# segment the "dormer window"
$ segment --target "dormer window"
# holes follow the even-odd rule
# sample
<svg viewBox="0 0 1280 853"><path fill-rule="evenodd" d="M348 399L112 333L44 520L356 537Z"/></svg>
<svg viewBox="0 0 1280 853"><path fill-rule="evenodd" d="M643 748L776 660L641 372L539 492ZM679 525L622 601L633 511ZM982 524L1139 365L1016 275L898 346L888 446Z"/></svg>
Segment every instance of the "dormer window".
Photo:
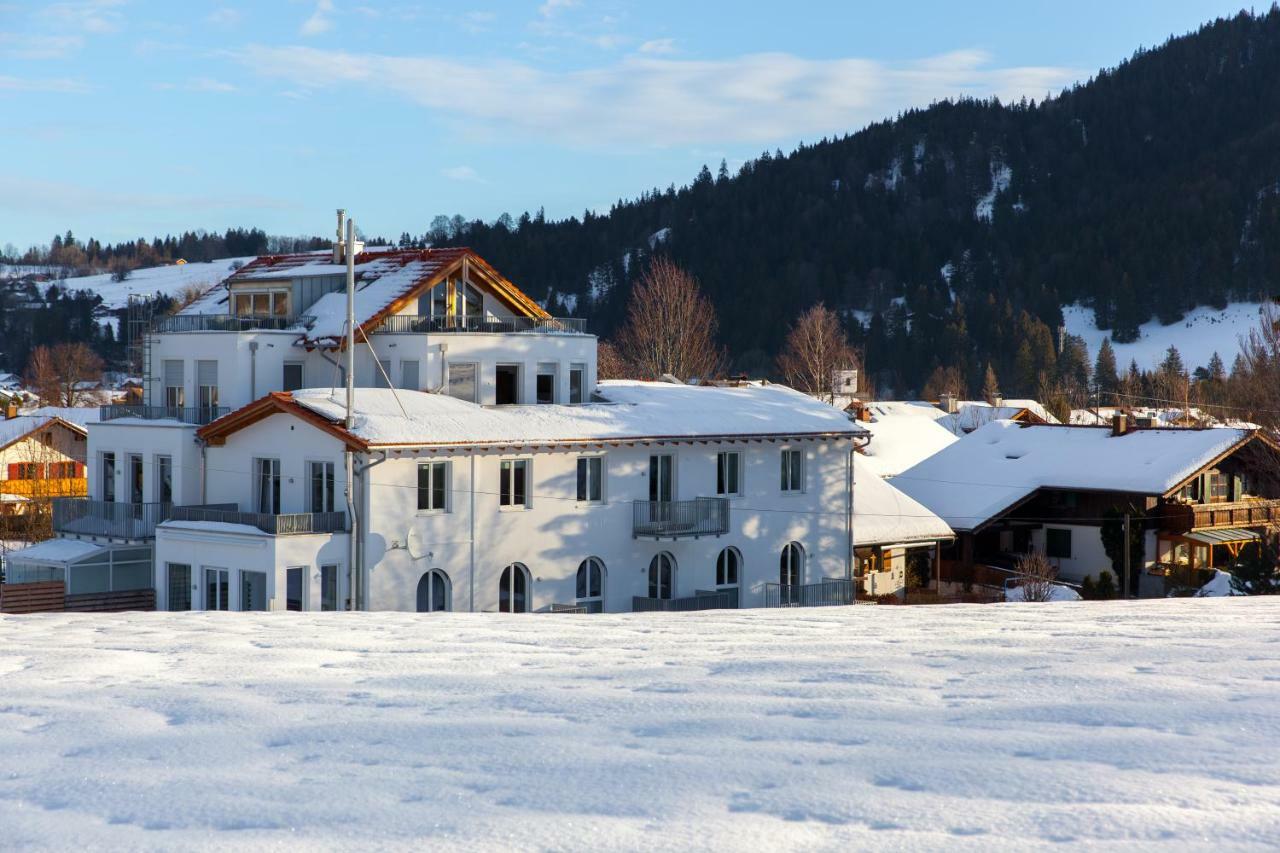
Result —
<svg viewBox="0 0 1280 853"><path fill-rule="evenodd" d="M242 317L257 316L275 316L282 317L289 316L290 306L290 292L288 289L249 291L234 290L232 303L234 315Z"/></svg>

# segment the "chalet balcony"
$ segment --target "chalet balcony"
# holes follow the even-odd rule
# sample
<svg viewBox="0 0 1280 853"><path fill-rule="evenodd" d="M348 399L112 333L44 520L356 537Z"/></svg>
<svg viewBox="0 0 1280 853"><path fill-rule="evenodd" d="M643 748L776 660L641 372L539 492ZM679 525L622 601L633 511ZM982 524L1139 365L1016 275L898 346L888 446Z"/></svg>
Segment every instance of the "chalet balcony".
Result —
<svg viewBox="0 0 1280 853"><path fill-rule="evenodd" d="M55 498L52 504L52 524L54 532L82 536L91 536L138 541L154 539L156 525L167 519L174 508L171 503L131 503L73 498Z"/></svg>
<svg viewBox="0 0 1280 853"><path fill-rule="evenodd" d="M100 421L106 421L129 418L145 420L175 420L182 423L200 426L207 424L220 417L229 413L230 408L222 406L190 407L183 407L124 404L100 405Z"/></svg>
<svg viewBox="0 0 1280 853"><path fill-rule="evenodd" d="M633 501L633 538L672 539L723 535L729 532L730 505L728 498L697 498L692 500L670 501Z"/></svg>
<svg viewBox="0 0 1280 853"><path fill-rule="evenodd" d="M260 314L237 315L229 314L176 314L160 318L154 323L153 331L157 333L179 333L205 331L238 332L272 330L283 330L308 326L315 321L313 317L302 315L298 316L288 315Z"/></svg>
<svg viewBox="0 0 1280 853"><path fill-rule="evenodd" d="M766 583L764 590L764 607L806 607L850 605L854 603L854 580L840 578L832 578L809 584L784 584Z"/></svg>
<svg viewBox="0 0 1280 853"><path fill-rule="evenodd" d="M173 507L170 519L174 521L213 522L251 526L271 535L325 534L347 532L346 512L328 512L279 514L243 512L230 505L225 507Z"/></svg>
<svg viewBox="0 0 1280 853"><path fill-rule="evenodd" d="M465 333L586 334L586 322L584 318L537 318L521 317L499 318L482 318L462 316L449 316L437 317L418 315L393 315L384 319L374 332L388 334Z"/></svg>
<svg viewBox="0 0 1280 853"><path fill-rule="evenodd" d="M1246 528L1280 524L1280 499L1258 499L1229 502L1202 504L1168 504L1163 507L1164 528L1169 532L1181 534L1192 530L1206 530L1218 528Z"/></svg>

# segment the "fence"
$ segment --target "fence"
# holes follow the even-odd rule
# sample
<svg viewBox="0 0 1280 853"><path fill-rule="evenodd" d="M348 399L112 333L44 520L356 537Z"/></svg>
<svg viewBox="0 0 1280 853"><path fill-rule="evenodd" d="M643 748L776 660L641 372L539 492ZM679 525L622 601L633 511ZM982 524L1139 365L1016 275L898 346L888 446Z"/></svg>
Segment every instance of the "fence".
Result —
<svg viewBox="0 0 1280 853"><path fill-rule="evenodd" d="M394 315L385 318L375 332L392 334L431 333L531 333L586 334L586 322L584 318L542 318L520 317L499 318L456 316Z"/></svg>
<svg viewBox="0 0 1280 853"><path fill-rule="evenodd" d="M176 521L213 522L248 525L273 535L287 535L347 532L346 515L344 511L313 513L278 514L243 512L233 509L223 509L204 507L173 507L171 518Z"/></svg>
<svg viewBox="0 0 1280 853"><path fill-rule="evenodd" d="M64 583L60 581L0 585L0 613L11 614L21 614L43 612L58 612L64 609L65 589Z"/></svg>
<svg viewBox="0 0 1280 853"><path fill-rule="evenodd" d="M736 591L726 591L706 592L700 591L693 596L679 598L665 599L642 597L633 597L633 612L685 612L718 609L733 609L736 605Z"/></svg>
<svg viewBox="0 0 1280 853"><path fill-rule="evenodd" d="M160 333L175 333L205 331L224 331L237 332L267 330L282 330L309 325L314 322L314 318L306 316L249 315L210 314L178 314L160 318L155 324L153 331Z"/></svg>
<svg viewBox="0 0 1280 853"><path fill-rule="evenodd" d="M182 423L197 425L204 425L230 412L229 407L214 406L202 407L182 407L123 404L112 404L100 406L100 420L107 421L125 418L132 418L146 420L176 420Z"/></svg>
<svg viewBox="0 0 1280 853"><path fill-rule="evenodd" d="M782 584L766 583L764 591L764 607L805 607L849 605L854 603L854 581L847 579L826 579L820 582L809 584Z"/></svg>
<svg viewBox="0 0 1280 853"><path fill-rule="evenodd" d="M134 540L154 538L156 525L170 517L173 507L172 503L127 503L75 498L56 498L53 502L53 529L58 532Z"/></svg>
<svg viewBox="0 0 1280 853"><path fill-rule="evenodd" d="M727 498L697 498L692 500L668 501L633 501L633 537L672 538L722 535L728 533L730 506Z"/></svg>

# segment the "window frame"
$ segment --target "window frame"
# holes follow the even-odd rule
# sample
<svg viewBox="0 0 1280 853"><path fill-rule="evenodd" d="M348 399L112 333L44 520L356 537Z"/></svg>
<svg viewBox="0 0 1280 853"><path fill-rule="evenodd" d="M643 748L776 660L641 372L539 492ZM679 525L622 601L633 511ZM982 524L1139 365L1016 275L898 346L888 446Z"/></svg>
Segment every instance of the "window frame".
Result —
<svg viewBox="0 0 1280 853"><path fill-rule="evenodd" d="M517 560L505 566L500 575L499 583L498 612L509 613L533 613L532 575L527 566ZM522 577L524 585L523 604L523 609L515 609L516 575ZM507 607L503 607L503 592L507 594Z"/></svg>
<svg viewBox="0 0 1280 853"><path fill-rule="evenodd" d="M553 405L559 402L559 393L558 382L560 370L558 362L535 362L534 402L538 405ZM544 377L550 378L549 396L544 400L540 385Z"/></svg>
<svg viewBox="0 0 1280 853"><path fill-rule="evenodd" d="M573 405L586 403L587 364L579 362L569 364L568 375L568 404ZM576 392L574 378L576 373L578 377Z"/></svg>
<svg viewBox="0 0 1280 853"><path fill-rule="evenodd" d="M678 570L678 564L674 556L669 551L660 551L652 557L647 570L647 590L649 598L657 600L670 600L676 597ZM665 596L662 595L663 589L662 577L663 559L668 570Z"/></svg>
<svg viewBox="0 0 1280 853"><path fill-rule="evenodd" d="M99 451L99 465L101 473L101 500L105 503L115 503L117 494L116 481L117 457L115 451Z"/></svg>
<svg viewBox="0 0 1280 853"><path fill-rule="evenodd" d="M596 556L589 556L580 563L575 574L575 603L582 605L589 605L598 603L601 611L603 610L607 580L607 569L603 560ZM598 574L599 583L596 591L593 595L591 584L593 572ZM578 595L583 591L586 595ZM585 585L582 583L585 577Z"/></svg>
<svg viewBox="0 0 1280 853"><path fill-rule="evenodd" d="M1072 530L1068 528L1045 527L1045 556L1051 559L1072 559ZM1065 553L1053 553L1062 549L1051 547L1051 533L1059 546L1062 544L1062 537L1065 533Z"/></svg>
<svg viewBox="0 0 1280 853"><path fill-rule="evenodd" d="M154 454L153 459L153 484L154 500L158 503L173 503L173 457L168 454ZM167 479L168 498L163 494Z"/></svg>
<svg viewBox="0 0 1280 853"><path fill-rule="evenodd" d="M528 457L507 457L499 460L499 510L506 512L524 512L532 507L532 459ZM515 473L517 464L523 469L523 502L515 503ZM509 490L506 473L510 469L510 477Z"/></svg>
<svg viewBox="0 0 1280 853"><path fill-rule="evenodd" d="M472 361L447 361L445 365L445 395L465 402L478 403L480 392L480 368L479 363ZM472 370L471 385L472 392L470 398L458 396L452 393L453 384L452 372L455 367L468 367Z"/></svg>
<svg viewBox="0 0 1280 853"><path fill-rule="evenodd" d="M305 361L289 360L282 363L282 390L289 392L305 388ZM298 382L296 386L291 388L288 379L288 373L291 368L296 368L298 372Z"/></svg>
<svg viewBox="0 0 1280 853"><path fill-rule="evenodd" d="M780 449L780 493L786 495L800 495L805 493L807 476L806 465L806 455L804 449L800 447L785 447ZM788 463L788 459L798 459L798 465ZM795 480L799 481L798 487Z"/></svg>
<svg viewBox="0 0 1280 853"><path fill-rule="evenodd" d="M306 479L306 511L310 513L327 513L336 511L337 502L336 487L336 463L330 460L318 459L310 459L305 461ZM323 466L324 470L321 478L322 482L327 480L327 492L324 496L327 500L328 508L316 507L315 502L316 474L316 466Z"/></svg>
<svg viewBox="0 0 1280 853"><path fill-rule="evenodd" d="M724 450L717 452L716 461L716 495L722 497L742 497L744 493L744 467L743 452L739 450ZM732 471L733 477L736 481L736 489L721 488L727 486L725 474L728 470L724 464L725 457L734 456L735 462Z"/></svg>
<svg viewBox="0 0 1280 853"><path fill-rule="evenodd" d="M606 484L607 478L607 454L603 453L578 454L575 465L575 491L576 503L581 506L594 506L606 504L607 500ZM592 462L597 463L598 470L595 479L597 497L591 498L591 489L592 481L591 474ZM584 464L586 472L586 497L583 496L583 476Z"/></svg>
<svg viewBox="0 0 1280 853"><path fill-rule="evenodd" d="M716 561L716 589L739 588L741 583L743 563L741 552L735 546L727 546L718 553ZM733 580L727 580L727 570L730 566L724 565L726 557L732 557Z"/></svg>
<svg viewBox="0 0 1280 853"><path fill-rule="evenodd" d="M415 484L417 515L430 515L446 513L451 510L451 464L449 460L421 460L417 463L416 472L417 480ZM431 505L435 503L436 479L439 478L443 481L439 486L441 506L423 506L424 489L422 483L423 469L430 471L428 475L429 483L425 491Z"/></svg>
<svg viewBox="0 0 1280 853"><path fill-rule="evenodd" d="M281 515L282 503L282 484L281 463L279 457L253 457L253 474L251 479L252 497L252 505L256 513L267 515ZM261 501L263 497L262 486L263 481L269 479L273 485L271 498L274 506L274 511L265 510ZM273 463L269 473L264 473L263 463Z"/></svg>

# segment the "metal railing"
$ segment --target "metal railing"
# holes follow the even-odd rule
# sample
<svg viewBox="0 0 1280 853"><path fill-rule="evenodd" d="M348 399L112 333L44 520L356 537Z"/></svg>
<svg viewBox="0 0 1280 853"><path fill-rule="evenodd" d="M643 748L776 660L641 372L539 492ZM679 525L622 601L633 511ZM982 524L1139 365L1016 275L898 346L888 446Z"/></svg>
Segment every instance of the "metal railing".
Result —
<svg viewBox="0 0 1280 853"><path fill-rule="evenodd" d="M185 314L176 314L159 318L155 323L153 331L159 333L175 333L205 331L240 332L266 330L285 330L300 326L309 326L315 318L304 315L293 316L279 315Z"/></svg>
<svg viewBox="0 0 1280 853"><path fill-rule="evenodd" d="M53 503L53 531L63 533L134 540L154 539L156 525L167 519L173 508L172 503L135 503L113 502L80 498L54 498Z"/></svg>
<svg viewBox="0 0 1280 853"><path fill-rule="evenodd" d="M854 581L847 579L825 579L811 584L788 584L766 583L764 590L764 607L808 607L849 605L854 603Z"/></svg>
<svg viewBox="0 0 1280 853"><path fill-rule="evenodd" d="M197 425L204 425L230 412L230 408L225 406L181 407L132 404L111 404L100 406L100 421L107 421L125 418L133 418L147 420L176 420L182 423Z"/></svg>
<svg viewBox="0 0 1280 853"><path fill-rule="evenodd" d="M236 509L219 509L204 507L183 506L174 508L170 519L177 521L213 522L248 525L273 535L287 535L347 532L346 515L345 511L310 513L275 514L240 511Z"/></svg>
<svg viewBox="0 0 1280 853"><path fill-rule="evenodd" d="M555 603L551 604L546 612L550 613L565 614L585 614L595 612L601 612L598 606L598 602L574 604ZM591 608L591 604L597 604L596 610Z"/></svg>
<svg viewBox="0 0 1280 853"><path fill-rule="evenodd" d="M393 315L387 317L374 331L379 333L398 334L425 333L535 333L558 334L585 334L587 321L583 318L541 318L519 317L500 318L457 316Z"/></svg>
<svg viewBox="0 0 1280 853"><path fill-rule="evenodd" d="M735 609L737 604L736 591L722 590L718 591L699 591L693 596L667 599L633 596L632 612L687 612L718 609Z"/></svg>
<svg viewBox="0 0 1280 853"><path fill-rule="evenodd" d="M730 506L728 498L696 498L691 500L669 501L633 501L633 537L672 538L710 536L718 536L728 533Z"/></svg>

